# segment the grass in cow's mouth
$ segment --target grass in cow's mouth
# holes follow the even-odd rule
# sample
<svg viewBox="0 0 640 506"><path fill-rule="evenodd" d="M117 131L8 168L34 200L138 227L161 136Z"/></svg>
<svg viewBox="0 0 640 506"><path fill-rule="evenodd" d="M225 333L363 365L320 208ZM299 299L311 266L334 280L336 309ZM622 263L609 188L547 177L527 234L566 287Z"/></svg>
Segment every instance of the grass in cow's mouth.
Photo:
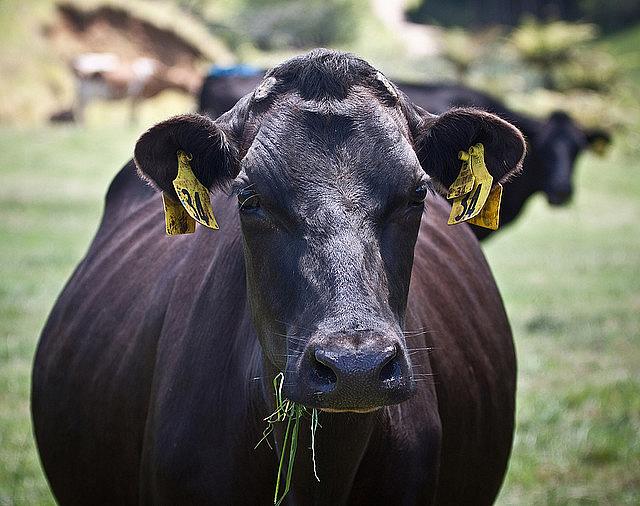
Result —
<svg viewBox="0 0 640 506"><path fill-rule="evenodd" d="M282 445L274 497L274 505L279 506L289 491L293 472L297 447L300 423L304 415L309 414L311 418L311 445L314 475L319 482L320 480L317 474L315 455L315 439L317 428L320 427L317 408L311 409L282 397L282 390L284 378L284 373L279 373L273 380L276 409L272 414L265 419L267 426L260 441L256 445L255 449L264 441L271 447L268 438L273 431L276 423L287 421L284 438ZM282 472L288 454L288 461L284 487L281 495L279 495L282 478Z"/></svg>

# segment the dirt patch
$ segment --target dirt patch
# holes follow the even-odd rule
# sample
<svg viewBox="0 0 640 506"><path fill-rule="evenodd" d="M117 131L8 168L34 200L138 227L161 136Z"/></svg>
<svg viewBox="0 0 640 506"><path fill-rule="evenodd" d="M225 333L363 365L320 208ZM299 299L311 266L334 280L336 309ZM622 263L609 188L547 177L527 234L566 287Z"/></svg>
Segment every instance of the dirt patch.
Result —
<svg viewBox="0 0 640 506"><path fill-rule="evenodd" d="M69 2L57 3L57 19L44 28L45 34L57 52L68 60L81 53L92 52L107 52L116 54L124 61L130 61L140 57L150 57L172 67L185 67L196 69L201 62L215 60L219 56L224 59L228 56L219 42L210 45L220 45L220 55L212 55L209 49L201 47L170 28L162 27L132 11L125 6L111 5L100 5L88 8ZM184 24L191 29L192 20L185 20ZM203 46L207 45L205 40Z"/></svg>

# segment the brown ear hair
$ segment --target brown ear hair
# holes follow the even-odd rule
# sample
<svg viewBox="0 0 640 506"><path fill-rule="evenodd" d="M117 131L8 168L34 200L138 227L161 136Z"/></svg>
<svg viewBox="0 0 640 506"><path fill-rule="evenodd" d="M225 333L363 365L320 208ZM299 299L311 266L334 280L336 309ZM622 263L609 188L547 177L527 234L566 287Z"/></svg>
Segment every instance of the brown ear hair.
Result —
<svg viewBox="0 0 640 506"><path fill-rule="evenodd" d="M173 181L177 174L177 151L182 150L192 155L191 167L198 180L206 187L210 189L228 184L236 175L236 150L221 127L208 117L196 114L189 114L176 116L157 124L144 133L137 141L134 152L134 160L140 175L162 191L167 193L177 199L173 185Z"/></svg>
<svg viewBox="0 0 640 506"><path fill-rule="evenodd" d="M470 108L454 108L438 116L427 114L423 115L414 135L417 155L424 170L441 184L444 189L448 188L456 178L462 165L458 158L459 151L468 149L478 143L484 144L484 154L486 166L496 182L504 181L521 169L526 150L526 145L523 135L516 127L494 115L478 109Z"/></svg>

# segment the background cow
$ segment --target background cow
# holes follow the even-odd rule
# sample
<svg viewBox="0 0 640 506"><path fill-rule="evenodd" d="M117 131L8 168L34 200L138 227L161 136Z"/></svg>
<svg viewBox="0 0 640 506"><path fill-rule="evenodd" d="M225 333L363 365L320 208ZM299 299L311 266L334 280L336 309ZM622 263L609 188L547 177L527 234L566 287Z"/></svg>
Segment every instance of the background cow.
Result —
<svg viewBox="0 0 640 506"><path fill-rule="evenodd" d="M544 192L551 205L562 205L568 202L573 192L572 176L578 156L586 149L599 150L611 141L608 133L600 129L587 129L580 126L566 113L559 111L552 113L548 118L541 120L512 111L490 95L457 84L415 84L396 82L399 88L416 104L432 112L441 113L457 106L472 106L494 113L517 126L523 133L529 144L528 155L525 160L523 173L512 181L504 191L500 215L500 224L502 228L517 217L528 199L537 192ZM246 93L247 88L257 85L262 78L262 74L235 73L229 70L222 74L211 74L206 78L200 91L199 110L216 118ZM470 224L477 238L483 239L495 231Z"/></svg>
<svg viewBox="0 0 640 506"><path fill-rule="evenodd" d="M480 142L494 181L504 180L521 165L526 143L515 127L487 113L466 108L434 116L411 104L377 70L352 55L318 49L274 68L257 90L216 121L195 114L176 117L152 127L136 144L135 160L140 172L167 196L175 198L176 150L191 152L193 173L209 188L231 187L230 195L216 190L213 204L221 230L214 233L199 225L194 235L165 237L159 194L137 178L132 162L123 169L109 188L103 220L89 251L60 296L43 331L34 365L32 399L34 427L41 458L53 491L61 504L266 504L272 497L280 448L254 447L274 406L272 380L278 371L284 372L284 396L322 411L316 441L317 483L311 465L308 419L301 432L290 504L490 504L502 483L513 434L516 365L510 328L496 285L476 240L467 227L447 227L448 206L432 189L451 184L460 170L458 151Z"/></svg>
<svg viewBox="0 0 640 506"><path fill-rule="evenodd" d="M260 83L264 76L265 70L248 65L233 65L229 66L213 65L210 69L199 91L198 104L198 109L213 118L217 118L232 108L240 98L253 91Z"/></svg>
<svg viewBox="0 0 640 506"><path fill-rule="evenodd" d="M200 83L196 74L180 67L172 68L154 59L146 57L136 58L129 62L121 60L117 55L109 53L88 53L77 56L70 64L76 81L76 95L73 113L73 117L80 122L84 121L84 112L88 104L96 100L117 100L128 99L130 103L130 121L135 122L137 107L142 100L152 98L166 90L176 90L191 94L196 94Z"/></svg>

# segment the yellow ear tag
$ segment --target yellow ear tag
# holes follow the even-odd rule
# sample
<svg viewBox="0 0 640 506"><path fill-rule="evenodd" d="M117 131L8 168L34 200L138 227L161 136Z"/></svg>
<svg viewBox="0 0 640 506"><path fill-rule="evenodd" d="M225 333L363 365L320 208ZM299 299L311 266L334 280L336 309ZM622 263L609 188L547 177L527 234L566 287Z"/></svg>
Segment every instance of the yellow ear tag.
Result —
<svg viewBox="0 0 640 506"><path fill-rule="evenodd" d="M474 188L475 178L471 169L470 157L468 153L460 150L458 157L463 161L461 169L456 179L449 188L447 199L452 199L461 197L467 194Z"/></svg>
<svg viewBox="0 0 640 506"><path fill-rule="evenodd" d="M500 206L503 188L501 184L497 183L491 190L483 208L479 214L473 218L471 218L468 222L479 226L493 230L497 230L499 225L499 216Z"/></svg>
<svg viewBox="0 0 640 506"><path fill-rule="evenodd" d="M468 152L460 152L459 157L463 162L461 173L465 170L466 164L474 177L472 189L468 192L457 197L453 200L451 213L448 222L449 225L456 224L469 220L479 214L484 206L491 190L493 178L488 171L484 162L484 149L483 145L479 143L469 148Z"/></svg>
<svg viewBox="0 0 640 506"><path fill-rule="evenodd" d="M178 171L177 176L173 181L173 185L182 205L191 218L203 225L212 229L219 229L218 225L212 211L208 189L199 182L192 170L189 162L193 157L181 150L177 150L178 164Z"/></svg>
<svg viewBox="0 0 640 506"><path fill-rule="evenodd" d="M187 213L183 206L168 195L164 193L162 194L165 214L166 230L167 235L174 235L189 234L195 232L196 224L195 220Z"/></svg>

